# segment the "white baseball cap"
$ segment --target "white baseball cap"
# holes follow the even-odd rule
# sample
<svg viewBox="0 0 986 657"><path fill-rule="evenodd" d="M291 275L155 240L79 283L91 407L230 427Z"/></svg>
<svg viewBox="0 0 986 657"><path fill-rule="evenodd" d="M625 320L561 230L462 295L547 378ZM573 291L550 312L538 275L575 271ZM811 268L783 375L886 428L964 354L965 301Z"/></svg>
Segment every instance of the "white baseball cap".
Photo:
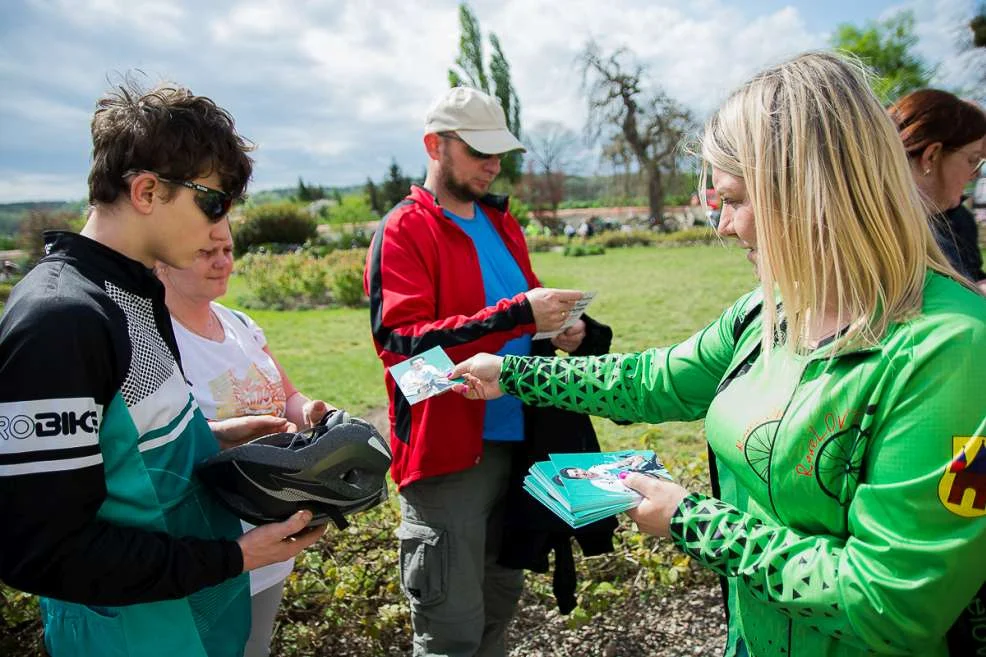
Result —
<svg viewBox="0 0 986 657"><path fill-rule="evenodd" d="M467 87L454 87L438 99L426 115L425 126L425 134L447 132L454 132L474 150L487 154L499 154L517 150L526 151L525 147L508 129L504 110L496 99L478 90Z"/></svg>

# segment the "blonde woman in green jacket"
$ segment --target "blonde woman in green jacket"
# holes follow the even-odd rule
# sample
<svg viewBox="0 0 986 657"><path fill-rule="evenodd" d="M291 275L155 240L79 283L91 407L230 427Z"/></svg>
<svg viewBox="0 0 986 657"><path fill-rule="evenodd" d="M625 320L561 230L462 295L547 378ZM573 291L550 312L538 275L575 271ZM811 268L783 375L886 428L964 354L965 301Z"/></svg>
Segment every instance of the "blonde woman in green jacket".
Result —
<svg viewBox="0 0 986 657"><path fill-rule="evenodd" d="M451 377L465 376L464 395L486 399L512 393L527 404L555 406L621 420L652 422L705 418L708 439L723 479L720 500L690 492L676 484L630 474L625 480L646 498L630 515L642 531L669 538L695 561L729 579L730 654L760 657L851 657L874 654L932 657L986 654L986 617L976 595L986 577L986 393L986 300L947 263L929 230L897 133L856 65L829 53L809 53L761 73L733 94L707 124L701 148L723 207L717 230L746 248L762 287L739 300L718 319L678 346L590 358L540 359L478 355L458 365Z"/></svg>

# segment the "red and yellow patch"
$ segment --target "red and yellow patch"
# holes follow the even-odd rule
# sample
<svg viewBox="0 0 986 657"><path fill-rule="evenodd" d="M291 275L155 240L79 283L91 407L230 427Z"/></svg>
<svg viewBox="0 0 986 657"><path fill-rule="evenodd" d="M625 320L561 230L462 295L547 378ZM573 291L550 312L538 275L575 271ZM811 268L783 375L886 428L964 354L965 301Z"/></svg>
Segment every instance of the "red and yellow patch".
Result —
<svg viewBox="0 0 986 657"><path fill-rule="evenodd" d="M939 499L948 510L963 517L978 517L986 515L986 437L953 436L953 458L945 469L938 486Z"/></svg>

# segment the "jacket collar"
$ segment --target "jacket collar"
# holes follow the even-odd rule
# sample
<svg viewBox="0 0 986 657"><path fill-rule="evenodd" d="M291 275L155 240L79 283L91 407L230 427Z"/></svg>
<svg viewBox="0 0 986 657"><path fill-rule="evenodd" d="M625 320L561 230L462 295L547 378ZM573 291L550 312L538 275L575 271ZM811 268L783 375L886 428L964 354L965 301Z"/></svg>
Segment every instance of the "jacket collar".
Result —
<svg viewBox="0 0 986 657"><path fill-rule="evenodd" d="M422 186L412 185L411 190L405 199L420 204L432 214L439 217L444 217L444 213L439 203L437 198L432 191ZM487 209L495 210L499 214L505 214L509 208L509 196L505 195L487 194L478 201L488 215Z"/></svg>
<svg viewBox="0 0 986 657"><path fill-rule="evenodd" d="M44 237L46 258L67 260L82 270L98 273L98 277L145 296L149 296L160 291L161 285L151 270L142 264L103 244L80 234L67 231L44 231Z"/></svg>

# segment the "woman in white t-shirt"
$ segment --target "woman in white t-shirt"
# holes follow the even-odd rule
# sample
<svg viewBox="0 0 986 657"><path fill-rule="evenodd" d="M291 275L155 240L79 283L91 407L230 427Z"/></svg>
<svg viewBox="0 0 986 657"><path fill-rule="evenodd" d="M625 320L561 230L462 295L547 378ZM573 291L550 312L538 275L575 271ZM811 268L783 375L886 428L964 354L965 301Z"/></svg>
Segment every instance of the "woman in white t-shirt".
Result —
<svg viewBox="0 0 986 657"><path fill-rule="evenodd" d="M185 375L191 386L193 394L222 448L230 447L267 434L302 429L320 420L330 407L322 400L311 400L297 390L270 351L262 329L244 313L231 310L213 301L225 294L233 266L232 239L228 222L224 219L213 232L213 249L200 251L192 267L180 270L159 264L155 271L163 284ZM244 657L266 657L285 580L292 570L293 559L251 571L252 629ZM244 530L252 527L244 522Z"/></svg>

